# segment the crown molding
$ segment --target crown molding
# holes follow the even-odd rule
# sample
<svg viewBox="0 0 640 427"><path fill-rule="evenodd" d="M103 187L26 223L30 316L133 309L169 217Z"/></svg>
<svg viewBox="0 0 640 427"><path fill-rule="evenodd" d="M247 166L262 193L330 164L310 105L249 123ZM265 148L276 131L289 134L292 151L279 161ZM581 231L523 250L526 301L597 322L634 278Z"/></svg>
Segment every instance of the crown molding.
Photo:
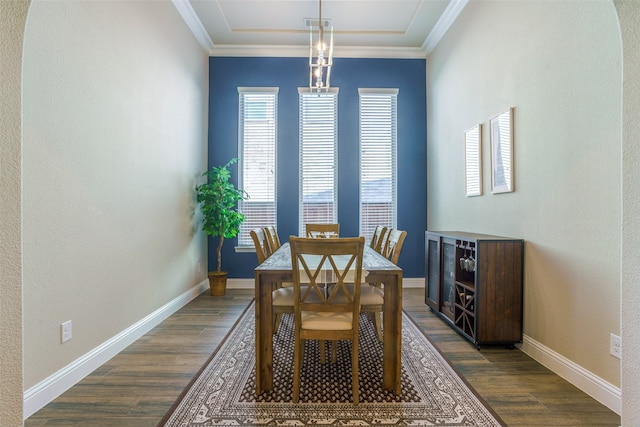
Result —
<svg viewBox="0 0 640 427"><path fill-rule="evenodd" d="M431 53L455 21L470 0L451 0L444 12L426 39L421 48L380 46L336 46L334 52L334 58L382 58L405 59L424 59ZM302 46L222 45L215 45L188 0L171 0L175 7L202 47L211 56L254 57L308 57L308 46Z"/></svg>
<svg viewBox="0 0 640 427"><path fill-rule="evenodd" d="M451 0L447 7L423 43L422 49L425 53L428 57L450 28L469 1L470 0Z"/></svg>
<svg viewBox="0 0 640 427"><path fill-rule="evenodd" d="M205 51L209 52L214 49L214 44L188 0L172 0L173 5L174 5L189 28Z"/></svg>
<svg viewBox="0 0 640 427"><path fill-rule="evenodd" d="M268 46L262 45L215 45L209 52L209 56L220 57L228 56L231 57L309 57L309 47L297 45ZM390 47L334 46L333 58L382 58L405 59L423 59L426 57L424 51L420 48Z"/></svg>

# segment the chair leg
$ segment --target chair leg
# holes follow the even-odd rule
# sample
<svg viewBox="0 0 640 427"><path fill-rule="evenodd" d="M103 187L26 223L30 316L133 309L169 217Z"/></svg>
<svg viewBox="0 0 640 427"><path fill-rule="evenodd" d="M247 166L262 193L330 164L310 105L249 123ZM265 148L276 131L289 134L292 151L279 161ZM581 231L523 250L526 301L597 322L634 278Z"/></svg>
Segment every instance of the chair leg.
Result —
<svg viewBox="0 0 640 427"><path fill-rule="evenodd" d="M358 354L358 341L356 338L352 343L352 386L353 402L356 406L359 402L359 377Z"/></svg>
<svg viewBox="0 0 640 427"><path fill-rule="evenodd" d="M282 313L276 313L274 316L273 332L274 334L278 332L278 328L280 324L282 316Z"/></svg>
<svg viewBox="0 0 640 427"><path fill-rule="evenodd" d="M377 313L372 313L373 315L373 319L376 331L379 341L383 342L382 322L382 313L380 312L375 312Z"/></svg>
<svg viewBox="0 0 640 427"><path fill-rule="evenodd" d="M293 392L292 401L297 404L299 399L300 381L300 373L302 365L302 359L304 355L304 340L300 339L294 343L294 367L293 388Z"/></svg>
<svg viewBox="0 0 640 427"><path fill-rule="evenodd" d="M331 342L331 362L335 364L337 361L337 351L338 341L336 340L332 341Z"/></svg>
<svg viewBox="0 0 640 427"><path fill-rule="evenodd" d="M319 344L320 362L321 364L325 364L326 362L326 350L325 341L323 340L319 340Z"/></svg>

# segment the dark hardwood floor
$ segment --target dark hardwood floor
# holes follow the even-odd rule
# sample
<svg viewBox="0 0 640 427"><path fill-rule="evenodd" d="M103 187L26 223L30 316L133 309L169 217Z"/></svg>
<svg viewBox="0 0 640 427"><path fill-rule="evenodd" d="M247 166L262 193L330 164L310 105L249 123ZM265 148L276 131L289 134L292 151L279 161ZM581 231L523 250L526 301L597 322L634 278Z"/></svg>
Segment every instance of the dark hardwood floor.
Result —
<svg viewBox="0 0 640 427"><path fill-rule="evenodd" d="M26 426L89 426L136 427L155 426L223 338L253 297L253 290L228 290L225 297L211 297L208 292L201 295L24 422ZM456 368L509 426L526 427L559 426L604 427L621 425L619 416L521 352L499 347L484 348L480 351L461 337L424 305L423 289L405 289L403 297L404 309L425 332Z"/></svg>

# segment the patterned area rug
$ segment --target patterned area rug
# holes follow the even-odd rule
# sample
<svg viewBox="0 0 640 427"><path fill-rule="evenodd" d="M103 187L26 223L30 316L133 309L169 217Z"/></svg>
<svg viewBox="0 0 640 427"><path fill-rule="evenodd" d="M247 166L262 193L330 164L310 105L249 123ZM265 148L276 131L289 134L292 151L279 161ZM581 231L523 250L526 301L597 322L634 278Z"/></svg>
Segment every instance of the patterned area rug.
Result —
<svg viewBox="0 0 640 427"><path fill-rule="evenodd" d="M293 375L293 315L284 315L279 331L274 336L274 390L255 396L255 322L254 303L251 303L224 341L182 394L158 427L202 427L240 425L303 426L311 425L372 426L404 425L409 426L506 426L491 409L489 409L435 348L407 315L403 312L402 355L402 394L398 396L382 388L382 345L377 339L372 323L362 314L359 352L360 378L360 405L352 405L351 383L350 342L339 342L337 364L330 363L320 364L318 342L307 342L301 379L300 401L297 405L291 402Z"/></svg>

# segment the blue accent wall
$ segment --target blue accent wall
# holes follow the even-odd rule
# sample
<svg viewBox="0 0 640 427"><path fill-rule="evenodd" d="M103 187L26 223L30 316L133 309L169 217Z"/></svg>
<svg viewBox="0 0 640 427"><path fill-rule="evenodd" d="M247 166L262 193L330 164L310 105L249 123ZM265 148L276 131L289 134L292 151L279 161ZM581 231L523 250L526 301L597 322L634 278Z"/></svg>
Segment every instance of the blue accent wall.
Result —
<svg viewBox="0 0 640 427"><path fill-rule="evenodd" d="M359 153L358 148L358 88L398 88L398 228L408 232L399 262L405 277L424 277L425 265L424 233L426 229L426 61L419 59L367 59L335 58L331 76L331 86L339 88L338 101L338 218L343 236L357 236L359 231L358 220ZM278 150L277 155L278 233L283 243L289 236L298 234L298 130L298 87L308 87L308 58L274 58L210 57L209 109L209 136L208 165L221 165L238 155L238 87L278 87ZM233 278L251 278L257 262L255 253L235 253L236 239L227 239L223 247L222 268ZM217 238L209 238L209 271L217 267L216 252ZM237 184L237 167L233 167L233 179Z"/></svg>

